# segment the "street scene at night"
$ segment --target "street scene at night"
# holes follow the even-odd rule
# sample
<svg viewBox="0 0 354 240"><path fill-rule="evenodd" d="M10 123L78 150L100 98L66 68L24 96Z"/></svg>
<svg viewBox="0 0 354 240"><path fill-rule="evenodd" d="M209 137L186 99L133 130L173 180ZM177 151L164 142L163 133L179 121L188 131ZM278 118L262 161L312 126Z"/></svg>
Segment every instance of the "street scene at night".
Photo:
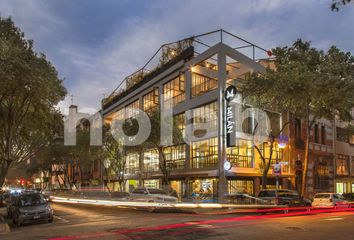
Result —
<svg viewBox="0 0 354 240"><path fill-rule="evenodd" d="M305 0L283 1L279 0L163 1L105 1L83 0L68 1L20 0L0 0L0 240L38 239L59 240L82 239L268 239L281 240L354 239L354 69L353 42L354 2L350 0Z"/></svg>

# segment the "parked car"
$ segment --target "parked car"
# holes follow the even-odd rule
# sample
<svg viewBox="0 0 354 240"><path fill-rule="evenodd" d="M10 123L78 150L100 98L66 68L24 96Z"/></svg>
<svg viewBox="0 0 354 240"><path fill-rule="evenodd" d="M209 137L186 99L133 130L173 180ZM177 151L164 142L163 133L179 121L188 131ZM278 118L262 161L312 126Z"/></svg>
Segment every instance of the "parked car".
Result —
<svg viewBox="0 0 354 240"><path fill-rule="evenodd" d="M312 203L312 207L329 207L340 206L347 207L349 206L349 202L340 194L334 193L318 193L316 194L315 195Z"/></svg>
<svg viewBox="0 0 354 240"><path fill-rule="evenodd" d="M348 201L354 201L354 193L343 193L342 196Z"/></svg>
<svg viewBox="0 0 354 240"><path fill-rule="evenodd" d="M167 202L172 203L177 202L178 199L176 197L170 196L164 191L160 189L148 188L137 188L133 190L130 195L130 200L138 201L151 202L162 202L160 203Z"/></svg>
<svg viewBox="0 0 354 240"><path fill-rule="evenodd" d="M15 202L17 197L21 194L17 192L12 192L11 194L9 191L5 197L5 199L7 215L10 219L12 217L13 207L13 202Z"/></svg>
<svg viewBox="0 0 354 240"><path fill-rule="evenodd" d="M225 194L225 197L228 203L237 204L263 204L267 203L267 200L262 199L258 198L255 197L245 193L235 193L231 194Z"/></svg>
<svg viewBox="0 0 354 240"><path fill-rule="evenodd" d="M35 192L25 192L18 196L12 203L13 204L12 209L12 216L13 222L19 226L23 224L35 221L45 220L49 222L53 222L53 211L50 205L46 199L43 194Z"/></svg>
<svg viewBox="0 0 354 240"><path fill-rule="evenodd" d="M6 192L2 191L0 191L0 207L2 207L6 206L5 199Z"/></svg>
<svg viewBox="0 0 354 240"><path fill-rule="evenodd" d="M267 200L269 204L282 205L286 205L290 207L302 207L311 206L311 201L307 199L302 198L297 191L284 189L268 189L264 190L261 190L258 196L260 199Z"/></svg>

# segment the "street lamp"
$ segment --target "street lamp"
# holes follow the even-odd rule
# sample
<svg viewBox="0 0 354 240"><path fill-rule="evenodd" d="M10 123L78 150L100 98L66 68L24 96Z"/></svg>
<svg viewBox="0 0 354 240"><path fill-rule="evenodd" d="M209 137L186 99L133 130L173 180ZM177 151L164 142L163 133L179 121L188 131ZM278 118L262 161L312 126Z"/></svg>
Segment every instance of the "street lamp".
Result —
<svg viewBox="0 0 354 240"><path fill-rule="evenodd" d="M109 183L109 175L108 168L110 167L111 163L109 159L105 159L103 162L103 164L106 170L107 178L107 186ZM104 180L105 179L102 179L103 181L102 180L103 186L103 192L104 190L104 185L105 187ZM101 177L103 178L103 176Z"/></svg>
<svg viewBox="0 0 354 240"><path fill-rule="evenodd" d="M277 141L278 147L281 151L282 154L281 154L283 157L283 150L286 146L287 145L289 140L287 135L283 134L280 134L278 138L278 143ZM276 189L279 189L279 175L281 174L282 168L282 163L279 163L278 152L277 154L276 163L276 167L278 171L277 170L276 181Z"/></svg>

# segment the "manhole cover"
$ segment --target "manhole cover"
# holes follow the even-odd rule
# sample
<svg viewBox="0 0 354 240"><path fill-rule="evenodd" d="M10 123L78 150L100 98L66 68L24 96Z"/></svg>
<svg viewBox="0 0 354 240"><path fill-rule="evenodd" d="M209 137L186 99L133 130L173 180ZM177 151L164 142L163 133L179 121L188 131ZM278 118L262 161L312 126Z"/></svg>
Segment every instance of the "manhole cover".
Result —
<svg viewBox="0 0 354 240"><path fill-rule="evenodd" d="M304 230L302 228L298 227L293 227L289 226L291 227L286 227L286 229L291 230Z"/></svg>

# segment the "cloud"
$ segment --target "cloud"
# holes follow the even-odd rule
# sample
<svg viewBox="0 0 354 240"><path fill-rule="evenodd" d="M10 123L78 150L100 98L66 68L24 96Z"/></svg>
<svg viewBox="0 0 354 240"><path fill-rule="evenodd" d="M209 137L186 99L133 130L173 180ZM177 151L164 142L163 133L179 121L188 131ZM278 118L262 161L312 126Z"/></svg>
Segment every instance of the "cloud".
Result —
<svg viewBox="0 0 354 240"><path fill-rule="evenodd" d="M267 49L280 45L288 45L300 37L311 41L316 47L327 48L334 44L345 50L354 51L351 41L354 36L354 32L350 30L354 17L353 10L349 6L339 13L330 12L330 2L301 0L295 1L272 0L246 1L221 0L216 2L211 0L199 1L192 1L182 0L174 2L170 1L138 2L139 8L124 1L119 6L100 2L88 2L81 8L63 3L55 5L45 1L32 1L0 0L0 9L3 16L12 15L15 21L35 43L38 50L45 52L57 68L61 77L66 77L65 84L69 92L74 95L74 103L83 108L100 108L100 102L104 94L108 94L128 75L144 65L161 44L217 29L223 28L238 35ZM65 101L59 104L61 108L69 106L71 102L68 96ZM90 25L86 27L84 19L90 19ZM99 11L94 9L106 9L104 13ZM105 20L95 21L98 16ZM96 39L91 42L89 38ZM113 14L119 12L119 16Z"/></svg>

